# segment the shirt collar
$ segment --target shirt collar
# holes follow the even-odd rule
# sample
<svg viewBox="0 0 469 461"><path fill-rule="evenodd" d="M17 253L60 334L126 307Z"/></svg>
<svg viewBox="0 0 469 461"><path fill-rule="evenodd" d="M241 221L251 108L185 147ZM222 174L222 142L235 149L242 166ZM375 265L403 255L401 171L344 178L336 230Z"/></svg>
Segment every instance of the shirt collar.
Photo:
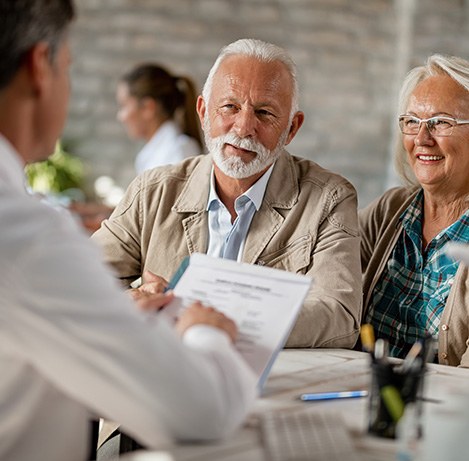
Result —
<svg viewBox="0 0 469 461"><path fill-rule="evenodd" d="M172 120L167 120L161 124L148 142L147 144L159 143L160 141L169 136L180 134L180 131L176 123Z"/></svg>
<svg viewBox="0 0 469 461"><path fill-rule="evenodd" d="M264 174L245 192L240 196L246 196L251 200L255 207L257 212L259 210L262 204L263 198L265 194L266 188L274 167L275 161ZM222 203L216 191L215 182L214 168L212 166L210 181L210 187L208 200L206 210L213 209Z"/></svg>
<svg viewBox="0 0 469 461"><path fill-rule="evenodd" d="M421 189L416 195L404 211L399 218L404 228L408 232L414 232L420 234L422 229L421 220L423 213L423 190Z"/></svg>
<svg viewBox="0 0 469 461"><path fill-rule="evenodd" d="M410 203L406 209L399 218L405 231L414 242L418 248L421 248L422 232L423 203L424 199L423 189L421 189ZM469 215L469 208L452 224L440 232L430 243L430 245L440 244L446 242L447 240L466 241L466 235L469 236L469 230L467 226Z"/></svg>
<svg viewBox="0 0 469 461"><path fill-rule="evenodd" d="M0 134L0 156L2 160L2 165L0 169L0 184L4 184L18 192L26 194L26 181L24 171L24 164L19 155L9 141L5 137Z"/></svg>

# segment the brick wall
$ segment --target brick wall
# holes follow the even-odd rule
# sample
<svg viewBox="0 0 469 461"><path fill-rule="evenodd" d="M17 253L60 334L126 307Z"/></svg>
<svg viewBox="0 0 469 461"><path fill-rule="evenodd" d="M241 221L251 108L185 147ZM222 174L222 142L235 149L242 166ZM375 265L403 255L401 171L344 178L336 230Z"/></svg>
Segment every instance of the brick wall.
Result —
<svg viewBox="0 0 469 461"><path fill-rule="evenodd" d="M200 89L220 48L238 38L249 37L271 41L289 50L299 67L300 103L306 115L305 123L289 149L291 153L309 158L344 175L357 187L361 207L385 190L388 173L392 133L394 128L396 80L401 43L409 54L409 65L420 64L429 53L438 52L460 55L469 59L469 0L76 0L79 16L72 33L73 64L72 71L73 89L69 117L64 136L74 146L73 151L85 159L90 182L99 175L107 174L115 178L120 185L126 186L134 175L133 160L141 145L128 140L123 129L115 119L116 105L114 97L116 83L122 73L141 61L152 60L162 63L175 72L192 76ZM402 44L400 27L403 12L397 8L399 1L415 3L414 19L411 23L411 39Z"/></svg>

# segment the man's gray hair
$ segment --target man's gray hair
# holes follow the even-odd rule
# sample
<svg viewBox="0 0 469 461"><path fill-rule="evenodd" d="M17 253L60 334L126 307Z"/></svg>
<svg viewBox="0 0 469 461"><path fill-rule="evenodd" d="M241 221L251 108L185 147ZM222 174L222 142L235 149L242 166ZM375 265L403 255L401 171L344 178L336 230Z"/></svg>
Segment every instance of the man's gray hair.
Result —
<svg viewBox="0 0 469 461"><path fill-rule="evenodd" d="M401 87L398 106L399 114L403 114L406 112L410 98L419 83L428 78L439 75L444 75L448 76L454 80L469 92L469 61L459 57L453 56L447 56L439 54L434 54L429 57L424 65L413 68L406 76ZM400 177L409 185L419 185L407 160L407 154L402 143L402 134L398 140L395 157L395 167Z"/></svg>
<svg viewBox="0 0 469 461"><path fill-rule="evenodd" d="M290 121L299 109L298 94L299 92L296 65L288 53L283 49L273 44L254 39L240 39L222 48L216 60L209 73L203 88L202 95L207 105L208 104L212 89L214 75L225 58L229 56L238 55L252 57L257 59L262 62L280 62L284 64L290 74L292 81L292 104L290 116Z"/></svg>

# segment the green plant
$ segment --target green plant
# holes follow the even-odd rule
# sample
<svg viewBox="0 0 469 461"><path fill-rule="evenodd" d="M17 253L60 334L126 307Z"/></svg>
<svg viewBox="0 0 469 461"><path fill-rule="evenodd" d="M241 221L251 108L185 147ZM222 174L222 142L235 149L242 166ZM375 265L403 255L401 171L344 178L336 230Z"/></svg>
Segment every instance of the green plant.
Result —
<svg viewBox="0 0 469 461"><path fill-rule="evenodd" d="M84 169L82 161L78 158L65 151L60 140L56 145L54 153L50 156L48 160L28 165L25 169L28 182L31 188L36 192L47 194L59 194L70 189L81 189L83 185L84 175Z"/></svg>

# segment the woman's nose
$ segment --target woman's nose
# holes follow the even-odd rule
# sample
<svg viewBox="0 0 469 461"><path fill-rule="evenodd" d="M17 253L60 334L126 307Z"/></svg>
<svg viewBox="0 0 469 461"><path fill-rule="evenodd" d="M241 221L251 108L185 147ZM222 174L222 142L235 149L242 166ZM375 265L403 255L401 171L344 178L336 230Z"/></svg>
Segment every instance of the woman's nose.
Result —
<svg viewBox="0 0 469 461"><path fill-rule="evenodd" d="M417 146L427 145L429 144L433 144L435 141L432 135L426 122L421 122L420 124L418 133L415 135L414 142Z"/></svg>

